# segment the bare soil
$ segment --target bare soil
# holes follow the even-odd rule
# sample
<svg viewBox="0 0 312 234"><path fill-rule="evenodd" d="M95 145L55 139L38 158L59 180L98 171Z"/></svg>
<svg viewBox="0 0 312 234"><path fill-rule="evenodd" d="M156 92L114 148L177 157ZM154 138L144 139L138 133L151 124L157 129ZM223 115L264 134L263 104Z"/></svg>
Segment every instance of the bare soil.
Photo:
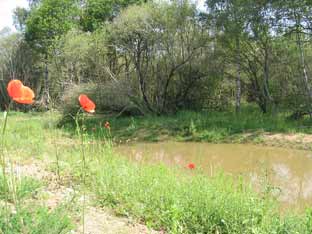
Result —
<svg viewBox="0 0 312 234"><path fill-rule="evenodd" d="M69 186L67 182L63 184L59 183L57 175L46 169L48 164L46 165L41 161L35 159L18 165L14 165L14 170L17 177L27 176L44 182L46 186L42 190L36 199L51 210L55 209L58 206L65 203L73 202L78 195L78 202L82 202L82 198L75 189L74 186ZM120 217L116 217L111 210L105 209L98 207L92 206L89 197L87 197L87 205L85 215L85 234L162 234L163 232L154 231L143 225L126 218ZM76 214L76 218L73 218L77 228L71 231L72 234L79 234L83 233L83 229L81 220L79 216L81 216L81 209L80 213Z"/></svg>

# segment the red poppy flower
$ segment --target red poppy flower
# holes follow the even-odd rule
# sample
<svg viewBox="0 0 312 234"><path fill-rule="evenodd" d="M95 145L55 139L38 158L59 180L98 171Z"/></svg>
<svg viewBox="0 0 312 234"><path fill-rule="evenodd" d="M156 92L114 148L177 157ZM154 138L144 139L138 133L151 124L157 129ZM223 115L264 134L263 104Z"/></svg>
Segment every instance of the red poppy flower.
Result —
<svg viewBox="0 0 312 234"><path fill-rule="evenodd" d="M110 124L107 120L104 126L106 129L110 130Z"/></svg>
<svg viewBox="0 0 312 234"><path fill-rule="evenodd" d="M7 88L8 93L9 95L15 102L23 104L31 104L35 101L32 100L35 98L34 92L28 87L23 85L21 81L19 80L11 80L8 85Z"/></svg>
<svg viewBox="0 0 312 234"><path fill-rule="evenodd" d="M21 95L21 89L23 85L21 81L19 80L11 80L8 84L7 88L8 94L12 99L17 98L15 97L20 97Z"/></svg>
<svg viewBox="0 0 312 234"><path fill-rule="evenodd" d="M196 167L194 163L189 163L187 167L190 169L195 169L195 167Z"/></svg>
<svg viewBox="0 0 312 234"><path fill-rule="evenodd" d="M96 107L93 101L89 99L86 95L83 94L79 96L79 101L81 106L86 112L93 113L95 112L95 107Z"/></svg>

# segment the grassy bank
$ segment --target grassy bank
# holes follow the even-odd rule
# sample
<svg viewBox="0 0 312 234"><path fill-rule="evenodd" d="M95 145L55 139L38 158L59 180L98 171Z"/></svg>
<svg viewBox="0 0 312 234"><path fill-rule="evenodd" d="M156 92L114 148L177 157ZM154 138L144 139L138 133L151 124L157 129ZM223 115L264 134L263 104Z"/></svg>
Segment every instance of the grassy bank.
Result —
<svg viewBox="0 0 312 234"><path fill-rule="evenodd" d="M278 205L267 190L259 194L252 191L250 187L242 182L221 174L213 178L209 178L202 174L199 169L191 170L180 168L168 168L162 165L144 165L131 162L115 154L109 141L103 140L107 133L104 128L87 131L92 125L99 124L100 119L94 119L89 122L84 134L85 140L84 152L86 157L87 175L87 194L94 206L108 207L114 210L115 214L124 216L158 230L162 230L168 233L216 233L255 234L276 233L280 234L293 233L307 234L312 232L312 212L308 211L303 214L295 214L290 211L282 216L278 211ZM59 172L61 186L72 185L77 193L76 197L80 198L82 191L82 167L80 143L76 136L71 136L64 130L55 128L56 120L55 115L47 114L42 115L20 114L10 115L6 143L8 147L8 154L11 158L20 162L36 159L42 161L48 170L55 173ZM57 208L50 212L46 207L27 209L27 205L39 203L38 199L23 203L23 208L15 216L12 212L12 231L6 233L18 233L20 216L24 217L25 223L31 230L40 230L29 233L55 233L60 227L64 227L64 231L69 230L71 217L77 217L81 209L81 202L74 200L65 207L76 207L62 212ZM117 119L111 121L112 135L117 128L117 121L131 121L127 119ZM167 117L155 123L159 126L163 123L174 128ZM155 117L140 121L141 126L147 126ZM38 220L34 227L30 225L32 219ZM28 182L33 190L39 188ZM121 132L121 126L128 126L128 122L118 127ZM176 121L182 122L182 117ZM196 131L202 129L196 126ZM196 114L189 113L192 117Z"/></svg>
<svg viewBox="0 0 312 234"><path fill-rule="evenodd" d="M154 228L164 230L169 233L231 233L235 234L246 233L311 233L312 212L301 216L289 214L282 217L278 212L278 207L269 194L256 194L247 186L221 174L213 178L208 178L199 172L174 170L161 166L147 166L137 165L113 156L109 156L106 151L106 156L90 167L94 170L92 187L97 195L97 202L104 206L110 206L119 214L134 217Z"/></svg>
<svg viewBox="0 0 312 234"><path fill-rule="evenodd" d="M69 233L73 226L73 224L65 207L59 206L52 210L44 204L42 197L46 195L46 181L40 180L26 174L32 173L33 167L25 168L21 167L23 163L34 158L43 159L44 155L47 151L46 144L47 139L51 136L51 132L47 134L44 133L44 124L43 117L37 114L32 114L10 113L7 131L4 136L4 148L2 149L5 156L6 170L6 177L4 177L2 171L0 173L0 233L11 234L29 233L30 234L62 234ZM3 126L3 113L1 113L0 124L0 130ZM26 173L23 173L24 170L30 170Z"/></svg>
<svg viewBox="0 0 312 234"><path fill-rule="evenodd" d="M312 141L312 119L306 118L299 120L292 120L288 119L289 113L280 113L273 116L269 114L264 115L255 108L244 108L239 115L231 112L180 112L175 115L161 116L127 117L122 117L118 118L103 116L96 116L92 118L88 118L86 124L89 133L97 137L101 137L103 125L107 121L111 122L113 140L118 143L133 141L161 141L165 140L184 141L201 141L217 143L253 143L267 145L306 149L311 149ZM68 123L64 125L69 131L73 130L72 125Z"/></svg>

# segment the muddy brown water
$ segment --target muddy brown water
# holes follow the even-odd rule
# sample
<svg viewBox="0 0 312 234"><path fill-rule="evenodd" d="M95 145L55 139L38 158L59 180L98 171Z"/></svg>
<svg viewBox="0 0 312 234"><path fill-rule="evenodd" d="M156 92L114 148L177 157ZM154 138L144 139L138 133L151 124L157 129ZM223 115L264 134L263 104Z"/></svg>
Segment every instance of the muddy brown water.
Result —
<svg viewBox="0 0 312 234"><path fill-rule="evenodd" d="M139 143L132 145L123 145L118 147L117 151L133 160L148 163L154 163L161 162L171 166L187 167L188 163L194 163L197 171L200 167L208 176L212 176L221 171L234 176L241 176L251 183L256 189L268 185L272 186L272 192L279 201L282 209L294 209L301 211L308 207L312 207L312 152L308 151L288 149L284 148L257 146L253 145L225 144L193 143L171 142L164 142L160 143Z"/></svg>

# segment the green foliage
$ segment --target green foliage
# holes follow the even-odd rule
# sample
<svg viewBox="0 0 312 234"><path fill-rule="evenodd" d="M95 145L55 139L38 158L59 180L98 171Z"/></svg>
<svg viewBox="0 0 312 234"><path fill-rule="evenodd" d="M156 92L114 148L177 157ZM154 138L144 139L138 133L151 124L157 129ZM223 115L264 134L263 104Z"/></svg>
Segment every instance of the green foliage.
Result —
<svg viewBox="0 0 312 234"><path fill-rule="evenodd" d="M9 216L9 225L5 224L6 216L4 206L0 206L0 230L2 233L11 234L27 233L34 234L65 234L69 232L72 226L70 221L62 209L57 209L51 212L46 208L33 206L25 207L21 209L16 213L11 213ZM23 223L20 223L22 219Z"/></svg>
<svg viewBox="0 0 312 234"><path fill-rule="evenodd" d="M84 7L81 22L82 28L86 31L94 31L99 28L103 25L106 23L104 22L111 20L118 15L121 9L126 7L129 5L134 4L138 4L145 1L141 0L87 0Z"/></svg>
<svg viewBox="0 0 312 234"><path fill-rule="evenodd" d="M95 39L95 35L92 35L73 29L54 42L55 51L59 51L58 55L53 56L51 63L49 64L50 80L53 80L50 85L51 90L50 94L55 100L55 104L60 103L60 98L62 97L64 89L72 84L83 83L90 81L94 82L98 81L97 74L101 72L98 67L102 66L101 60L103 53L97 50L97 45Z"/></svg>
<svg viewBox="0 0 312 234"><path fill-rule="evenodd" d="M14 11L13 18L14 24L16 29L20 31L23 31L25 28L27 18L29 14L29 10L28 12L25 8L17 7Z"/></svg>
<svg viewBox="0 0 312 234"><path fill-rule="evenodd" d="M191 0L159 1L129 0L87 0L82 2L74 0L38 0L30 2L30 9L16 8L14 15L15 23L24 36L0 37L0 57L1 79L5 80L0 95L5 96L3 88L8 80L14 78L23 80L36 90L38 105L45 104L50 97L56 105L60 103L63 92L74 83L79 85L91 82L114 89L110 93L115 93L116 84L121 83L117 89L122 90L142 113L164 114L186 109L197 110L228 110L241 99L242 103L256 103L263 113L274 113L277 109L286 108L301 117L311 112L312 89L311 74L308 64L312 62L311 31L309 25L312 9L311 1L281 1L205 0L207 11L200 13ZM3 110L7 101L6 97L0 97L0 105Z"/></svg>
<svg viewBox="0 0 312 234"><path fill-rule="evenodd" d="M33 47L37 49L41 52L47 54L51 48L50 47L53 43L54 39L58 38L68 31L76 24L75 20L75 16L77 16L77 12L78 8L75 4L77 2L74 0L62 0L58 1L50 0L43 0L37 7L33 8L26 22L25 38Z"/></svg>
<svg viewBox="0 0 312 234"><path fill-rule="evenodd" d="M124 73L127 76L118 79L126 79L129 83L130 88L139 94L144 108L149 112L158 113L173 112L177 109L197 105L202 107L199 96L209 96L208 91L213 92L214 88L218 82L214 68L209 62L210 51L206 50L209 42L209 38L207 34L202 33L204 29L196 20L196 9L190 2L186 1L181 4L177 2L169 3L163 2L158 4L152 3L139 6L132 6L123 11L107 29L109 33L108 42L118 49L113 53L117 55L118 63L124 64ZM113 70L113 72L118 74L123 71Z"/></svg>
<svg viewBox="0 0 312 234"><path fill-rule="evenodd" d="M14 178L16 185L16 195L18 200L20 201L29 198L31 198L31 196L35 195L36 191L42 186L41 182L29 177L24 177L20 179L11 177L7 178L9 186L9 188L4 188L4 179L2 175L0 177L0 200L4 200L6 197L4 193L5 190L12 190L12 181ZM12 197L8 197L8 201L12 202L13 201L12 192L8 194Z"/></svg>
<svg viewBox="0 0 312 234"><path fill-rule="evenodd" d="M259 143L259 142L278 145L286 145L291 143L286 141L265 142L265 134L283 133L287 134L298 133L312 134L311 122L311 118L305 118L298 120L292 120L288 119L289 112L282 112L275 115L267 114L263 115L256 107L243 107L240 116L233 112L199 112L181 111L174 115L160 116L153 116L151 115L142 117L138 116L126 117L108 117L111 125L114 129L112 133L113 140L117 142L121 141L126 142L134 139L140 141L157 141L165 139L171 139L181 141L200 141L218 143L224 142L233 143ZM85 125L91 134L100 137L97 132L92 133L91 129L104 121L102 116L96 116L85 121ZM67 122L64 126L70 132L74 132L73 123ZM303 142L297 145L300 148L310 148L309 144Z"/></svg>

